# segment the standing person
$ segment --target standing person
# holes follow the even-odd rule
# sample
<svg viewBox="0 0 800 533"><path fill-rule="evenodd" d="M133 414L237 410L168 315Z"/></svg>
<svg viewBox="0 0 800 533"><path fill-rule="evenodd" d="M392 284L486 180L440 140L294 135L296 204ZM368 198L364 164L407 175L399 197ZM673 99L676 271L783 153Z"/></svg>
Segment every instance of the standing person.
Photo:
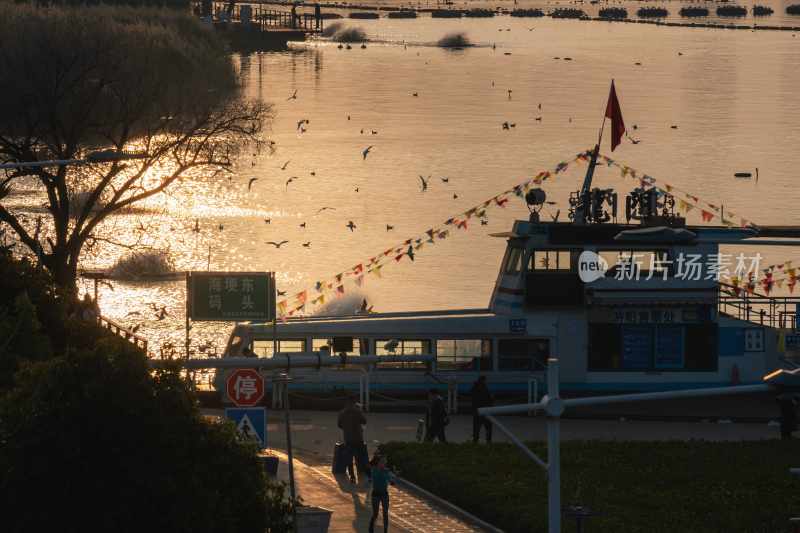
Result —
<svg viewBox="0 0 800 533"><path fill-rule="evenodd" d="M356 483L356 478L353 466L354 459L360 476L366 470L366 466L364 458L366 450L366 446L363 435L363 427L367 422L365 416L361 410L360 405L355 402L353 398L348 398L347 404L343 410L339 413L337 425L342 429L345 448L345 453L348 476L352 483Z"/></svg>
<svg viewBox="0 0 800 533"><path fill-rule="evenodd" d="M481 374L474 384L470 392L472 399L473 421L473 442L477 443L479 440L481 426L485 427L486 439L487 444L491 443L492 437L492 423L485 417L479 415L478 409L484 407L489 407L493 405L494 401L486 382L486 377Z"/></svg>
<svg viewBox="0 0 800 533"><path fill-rule="evenodd" d="M369 533L374 533L374 525L378 515L379 505L382 505L383 511L383 517L384 533L388 533L388 523L389 503L388 484L394 484L394 475L386 468L386 458L376 453L371 462L371 467L370 471L372 486L372 514L369 527Z"/></svg>
<svg viewBox="0 0 800 533"><path fill-rule="evenodd" d="M779 405L781 414L780 425L781 437L784 441L792 438L792 432L797 429L797 401L793 395L783 394L777 398Z"/></svg>
<svg viewBox="0 0 800 533"><path fill-rule="evenodd" d="M445 426L449 423L449 419L446 410L442 397L436 389L430 389L428 396L429 403L426 415L426 431L425 442L431 442L437 437L439 442L446 443Z"/></svg>
<svg viewBox="0 0 800 533"><path fill-rule="evenodd" d="M291 8L291 26L294 30L297 26L297 18L296 7L298 6L294 2Z"/></svg>

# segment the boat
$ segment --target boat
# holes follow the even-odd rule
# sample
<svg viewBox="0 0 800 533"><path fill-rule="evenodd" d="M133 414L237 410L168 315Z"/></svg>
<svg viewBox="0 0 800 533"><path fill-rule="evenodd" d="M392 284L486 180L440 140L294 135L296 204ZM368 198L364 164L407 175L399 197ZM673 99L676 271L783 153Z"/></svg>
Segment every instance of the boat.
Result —
<svg viewBox="0 0 800 533"><path fill-rule="evenodd" d="M757 245L799 246L800 228L691 225L675 213L675 198L655 188L636 188L621 200L613 189L591 188L597 157L596 148L581 189L571 194L569 221L543 221L538 215L547 198L543 189L531 189L525 197L530 211L529 219L515 221L510 231L492 235L507 242L487 308L418 312L394 312L289 318L275 323L237 323L228 341L224 357L272 357L276 346L280 354L341 355L343 371L293 369L300 377L292 386L318 392L352 388L357 382L352 364L362 355L431 355L431 361L365 365L371 389L391 396L418 395L441 382L465 393L478 375L485 375L494 394L521 395L543 380L549 357L559 358L562 391L587 392L655 391L760 382L765 374L791 363L797 320L800 297L771 297L733 286L714 276L714 259L719 263L721 245L753 251ZM687 263L700 263L699 276L686 276Z"/></svg>

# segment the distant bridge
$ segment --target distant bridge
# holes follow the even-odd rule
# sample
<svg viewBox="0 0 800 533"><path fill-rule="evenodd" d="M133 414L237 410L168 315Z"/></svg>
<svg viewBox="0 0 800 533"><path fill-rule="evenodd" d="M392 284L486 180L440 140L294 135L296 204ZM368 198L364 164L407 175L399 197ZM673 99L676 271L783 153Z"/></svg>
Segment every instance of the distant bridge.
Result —
<svg viewBox="0 0 800 533"><path fill-rule="evenodd" d="M228 31L235 44L247 47L248 45L269 47L273 45L284 45L289 41L304 41L307 35L319 33L323 30L323 19L320 6L316 4L312 5L300 4L284 9L268 8L261 4L239 3L234 1L216 2L209 0L201 0L194 3L194 12L203 20L211 23L219 30Z"/></svg>

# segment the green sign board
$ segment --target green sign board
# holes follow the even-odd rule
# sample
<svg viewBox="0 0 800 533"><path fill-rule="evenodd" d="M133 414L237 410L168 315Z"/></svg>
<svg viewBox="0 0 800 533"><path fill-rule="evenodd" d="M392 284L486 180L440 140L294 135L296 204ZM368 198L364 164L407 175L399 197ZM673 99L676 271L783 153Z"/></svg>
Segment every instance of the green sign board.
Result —
<svg viewBox="0 0 800 533"><path fill-rule="evenodd" d="M192 321L271 321L275 319L275 291L273 274L265 272L190 272L187 276L188 314Z"/></svg>

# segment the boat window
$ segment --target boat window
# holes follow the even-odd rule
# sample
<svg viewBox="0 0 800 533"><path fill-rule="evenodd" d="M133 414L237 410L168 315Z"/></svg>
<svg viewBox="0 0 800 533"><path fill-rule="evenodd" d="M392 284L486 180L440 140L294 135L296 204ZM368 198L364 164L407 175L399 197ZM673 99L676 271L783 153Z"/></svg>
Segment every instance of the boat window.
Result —
<svg viewBox="0 0 800 533"><path fill-rule="evenodd" d="M305 352L305 340L301 339L278 339L278 351L281 353L290 353ZM253 344L253 350L258 357L272 358L273 354L273 340L255 340Z"/></svg>
<svg viewBox="0 0 800 533"><path fill-rule="evenodd" d="M515 274L520 272L521 268L521 263L523 255L524 250L517 248L511 248L509 252L504 271L507 274Z"/></svg>
<svg viewBox="0 0 800 533"><path fill-rule="evenodd" d="M550 353L550 339L542 338L533 339L529 338L525 338L519 339L515 338L513 339L500 339L498 342L498 360L499 370L514 371L539 371L546 368L546 363Z"/></svg>
<svg viewBox="0 0 800 533"><path fill-rule="evenodd" d="M312 341L312 351L316 352L324 347L328 347L332 354L332 350L333 338L323 338L325 339L314 338ZM353 338L353 350L344 353L349 356L357 356L362 354L361 346L359 338ZM338 355L338 351L335 355Z"/></svg>
<svg viewBox="0 0 800 533"><path fill-rule="evenodd" d="M424 340L402 339L377 339L375 342L375 351L377 356L396 355L431 355L431 341L426 339ZM412 362L410 363L381 363L380 368L397 368L416 369L428 367L427 363L420 363Z"/></svg>
<svg viewBox="0 0 800 533"><path fill-rule="evenodd" d="M590 324L589 335L588 367L590 371L711 371L716 369L716 329L707 325L651 324Z"/></svg>
<svg viewBox="0 0 800 533"><path fill-rule="evenodd" d="M448 339L436 341L436 361L438 370L492 371L491 339Z"/></svg>
<svg viewBox="0 0 800 533"><path fill-rule="evenodd" d="M535 250L531 255L529 267L529 271L571 271L571 258L569 250Z"/></svg>
<svg viewBox="0 0 800 533"><path fill-rule="evenodd" d="M642 279L659 278L664 279L670 275L671 265L668 252L664 250L600 250L599 254L606 262L608 266L605 277L612 277L620 279Z"/></svg>

